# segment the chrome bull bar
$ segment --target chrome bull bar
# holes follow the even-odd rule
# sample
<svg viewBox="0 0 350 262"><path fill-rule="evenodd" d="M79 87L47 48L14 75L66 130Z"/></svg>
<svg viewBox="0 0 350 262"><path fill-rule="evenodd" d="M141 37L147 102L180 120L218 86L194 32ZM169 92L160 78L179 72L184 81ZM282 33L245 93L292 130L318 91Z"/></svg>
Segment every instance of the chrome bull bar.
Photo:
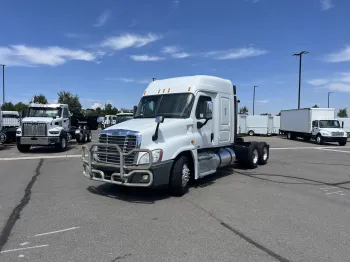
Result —
<svg viewBox="0 0 350 262"><path fill-rule="evenodd" d="M117 144L95 143L88 146L82 146L83 174L86 178L93 180L120 185L138 187L149 187L153 182L153 174L150 170L152 166L153 162L152 152L147 149L134 149L129 152L124 152ZM149 163L142 165L134 165L126 166L125 163L124 158L130 155L135 152L137 153L147 153L149 156ZM103 163L94 161L94 156L98 154L107 156L109 155L114 156L119 153L119 165L110 163ZM148 183L132 183L128 181L137 173L145 174L149 175ZM101 170L97 169L99 167L105 167L118 169L119 172L113 172L110 179L106 179L105 173ZM97 151L96 149L98 146L111 148L115 148L118 152L105 152ZM118 178L121 180L120 182ZM98 175L99 177L95 176Z"/></svg>

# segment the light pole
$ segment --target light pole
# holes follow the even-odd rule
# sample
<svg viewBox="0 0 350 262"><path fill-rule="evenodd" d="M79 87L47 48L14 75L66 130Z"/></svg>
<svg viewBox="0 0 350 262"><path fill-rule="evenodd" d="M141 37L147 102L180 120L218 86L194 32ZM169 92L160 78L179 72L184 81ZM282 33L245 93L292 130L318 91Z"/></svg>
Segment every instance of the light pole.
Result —
<svg viewBox="0 0 350 262"><path fill-rule="evenodd" d="M328 109L330 105L330 94L334 92L328 92Z"/></svg>
<svg viewBox="0 0 350 262"><path fill-rule="evenodd" d="M302 60L302 56L303 54L307 54L310 53L306 51L302 51L302 52L294 54L292 55L295 56L299 56L299 83L298 99L298 109L300 109L300 100L301 84L301 76Z"/></svg>
<svg viewBox="0 0 350 262"><path fill-rule="evenodd" d="M253 97L253 116L255 112L255 88L259 86L254 86Z"/></svg>
<svg viewBox="0 0 350 262"><path fill-rule="evenodd" d="M2 74L3 82L2 80L3 90L3 106L5 102L5 66L7 65L1 64L0 64L2 67Z"/></svg>

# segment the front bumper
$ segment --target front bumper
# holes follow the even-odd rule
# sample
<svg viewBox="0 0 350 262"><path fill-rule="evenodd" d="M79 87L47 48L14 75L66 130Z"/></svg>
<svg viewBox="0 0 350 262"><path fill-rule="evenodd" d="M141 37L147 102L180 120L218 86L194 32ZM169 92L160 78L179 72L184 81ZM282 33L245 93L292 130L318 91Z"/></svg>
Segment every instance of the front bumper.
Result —
<svg viewBox="0 0 350 262"><path fill-rule="evenodd" d="M127 153L123 152L118 145L112 144L95 143L88 146L82 146L83 168L83 176L91 180L108 183L131 187L164 187L168 185L172 166L174 160L170 160L157 163L152 163L152 152L147 149L135 149ZM141 152L149 154L150 163L146 165L136 165L128 166L124 165L124 158L134 152ZM95 160L97 153L103 155L115 155L119 153L120 158L120 162L119 165L110 163L102 163ZM98 146L116 147L118 153L104 152L98 152L94 149Z"/></svg>
<svg viewBox="0 0 350 262"><path fill-rule="evenodd" d="M323 136L324 142L345 142L347 141L347 137L331 137Z"/></svg>
<svg viewBox="0 0 350 262"><path fill-rule="evenodd" d="M16 137L17 142L18 144L27 145L53 145L59 142L61 138L57 137Z"/></svg>

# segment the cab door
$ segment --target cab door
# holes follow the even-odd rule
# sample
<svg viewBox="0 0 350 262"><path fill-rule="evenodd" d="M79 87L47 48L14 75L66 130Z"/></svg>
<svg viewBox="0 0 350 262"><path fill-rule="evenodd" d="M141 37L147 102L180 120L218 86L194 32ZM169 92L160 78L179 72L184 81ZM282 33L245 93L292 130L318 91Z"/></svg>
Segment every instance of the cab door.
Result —
<svg viewBox="0 0 350 262"><path fill-rule="evenodd" d="M212 94L201 92L200 91L197 95L197 101L195 111L195 117L194 130L196 130L195 135L195 142L197 149L204 148L212 147L212 142L214 138L213 127L213 119L207 120L205 118L206 106L206 102L213 102ZM198 122L199 122L206 125L203 126L198 126Z"/></svg>
<svg viewBox="0 0 350 262"><path fill-rule="evenodd" d="M316 120L312 122L312 136L316 136L319 132L319 122L320 121Z"/></svg>
<svg viewBox="0 0 350 262"><path fill-rule="evenodd" d="M64 108L63 111L63 117L62 126L65 131L69 131L69 127L70 129L69 124L70 126L69 119L69 113L67 108Z"/></svg>

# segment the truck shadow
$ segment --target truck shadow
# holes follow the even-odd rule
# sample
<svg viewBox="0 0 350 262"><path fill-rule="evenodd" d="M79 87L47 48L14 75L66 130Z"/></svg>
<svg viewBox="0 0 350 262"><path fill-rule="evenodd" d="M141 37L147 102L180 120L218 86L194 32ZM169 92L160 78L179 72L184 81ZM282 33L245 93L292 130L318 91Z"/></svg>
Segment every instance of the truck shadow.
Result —
<svg viewBox="0 0 350 262"><path fill-rule="evenodd" d="M117 199L123 201L134 203L147 204L153 204L157 201L166 199L172 196L164 189L137 188L127 187L120 186L106 183L107 184L102 184L98 186L89 186L87 189L90 193L106 197Z"/></svg>

